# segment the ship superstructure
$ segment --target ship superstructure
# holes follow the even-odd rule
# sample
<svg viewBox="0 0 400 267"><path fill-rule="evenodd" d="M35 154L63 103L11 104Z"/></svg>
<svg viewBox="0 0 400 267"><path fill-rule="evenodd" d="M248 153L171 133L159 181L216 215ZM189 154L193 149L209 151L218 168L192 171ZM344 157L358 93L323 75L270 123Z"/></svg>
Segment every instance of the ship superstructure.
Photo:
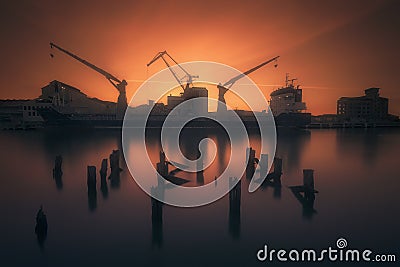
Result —
<svg viewBox="0 0 400 267"><path fill-rule="evenodd" d="M289 79L289 74L286 74L286 79L285 86L277 89L270 94L270 107L275 119L277 125L286 126L305 126L311 122L311 114L306 112L307 109L306 104L303 100L302 90L299 85L295 86L294 83L297 79Z"/></svg>

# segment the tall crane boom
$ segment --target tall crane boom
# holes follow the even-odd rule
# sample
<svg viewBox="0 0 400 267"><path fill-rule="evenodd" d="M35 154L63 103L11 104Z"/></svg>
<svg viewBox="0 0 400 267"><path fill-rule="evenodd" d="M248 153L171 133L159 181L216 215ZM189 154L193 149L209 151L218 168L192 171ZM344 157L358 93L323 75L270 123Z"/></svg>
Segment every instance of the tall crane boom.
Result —
<svg viewBox="0 0 400 267"><path fill-rule="evenodd" d="M50 45L51 48L55 48L73 58L90 68L94 70L104 76L119 92L119 98L118 96L116 115L118 119L122 119L125 113L127 107L126 90L127 83L126 80L121 80L117 78L113 75L100 68L89 62L70 52L51 42Z"/></svg>
<svg viewBox="0 0 400 267"><path fill-rule="evenodd" d="M245 72L238 75L232 78L221 86L225 87L229 86L229 88L237 81L242 78L253 72L266 65L274 61L278 61L276 60L281 56L277 56L273 58L260 64L255 67L250 69Z"/></svg>
<svg viewBox="0 0 400 267"><path fill-rule="evenodd" d="M174 77L183 89L184 90L192 83L193 79L194 78L198 78L198 76L195 76L190 74L175 60L169 55L167 51L164 50L164 51L157 53L154 57L147 65L147 67L148 67L156 61L161 58L167 66L170 71ZM187 78L187 83L186 87L181 84L182 79L180 79L176 73L173 70L168 62L164 57L164 55L168 56L185 74L185 75Z"/></svg>
<svg viewBox="0 0 400 267"><path fill-rule="evenodd" d="M85 65L101 74L111 82L113 81L119 84L125 83L127 85L126 81L124 80L121 81L121 80L117 78L113 75L100 68L89 62L70 52L51 42L50 45L51 48L56 48L62 52L68 55ZM114 83L113 84L118 90L120 89L116 87Z"/></svg>
<svg viewBox="0 0 400 267"><path fill-rule="evenodd" d="M232 87L234 83L249 74L270 63L274 61L276 62L277 60L280 56L277 56L264 62L250 69L245 72L238 75L232 78L226 82L222 85L223 84L216 85L219 90L219 96L218 98L219 102L217 108L217 112L224 111L226 111L226 102L224 96L227 91ZM277 64L275 64L275 67L277 67Z"/></svg>

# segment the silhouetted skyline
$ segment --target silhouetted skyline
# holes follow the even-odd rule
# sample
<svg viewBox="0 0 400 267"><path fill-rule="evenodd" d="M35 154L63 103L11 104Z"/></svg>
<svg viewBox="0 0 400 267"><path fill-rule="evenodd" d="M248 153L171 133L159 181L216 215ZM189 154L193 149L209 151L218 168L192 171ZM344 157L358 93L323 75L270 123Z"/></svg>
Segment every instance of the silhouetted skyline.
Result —
<svg viewBox="0 0 400 267"><path fill-rule="evenodd" d="M41 87L56 79L78 87L90 96L102 99L116 101L118 94L100 75L59 53L51 60L49 42L54 41L101 67L128 80L127 94L128 101L142 81L165 66L160 62L146 70L146 64L156 52L166 49L180 62L196 60L208 60L224 63L243 71L272 56L281 55L278 69L266 68L250 76L259 85L274 85L261 87L266 96L278 85L283 85L286 71L297 77L304 90L304 98L312 114L335 113L337 99L342 96L355 96L368 87L382 87L381 95L390 98L389 111L395 114L400 114L400 96L398 92L396 79L400 65L397 49L400 45L400 40L398 32L400 3L396 1L342 1L303 1L250 1L245 4L241 1L162 2L156 1L123 1L111 4L105 1L87 2L51 1L3 3L1 9L1 29L3 38L0 53L2 58L1 69L2 87L0 98L33 98L39 96Z"/></svg>

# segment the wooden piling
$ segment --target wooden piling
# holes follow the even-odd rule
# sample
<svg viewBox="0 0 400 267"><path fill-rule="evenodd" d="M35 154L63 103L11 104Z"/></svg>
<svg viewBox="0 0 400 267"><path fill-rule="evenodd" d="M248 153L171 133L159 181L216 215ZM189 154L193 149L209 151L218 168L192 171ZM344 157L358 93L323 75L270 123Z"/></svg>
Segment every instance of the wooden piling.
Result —
<svg viewBox="0 0 400 267"><path fill-rule="evenodd" d="M282 173L282 159L280 158L275 157L274 160L274 173L278 175L281 175Z"/></svg>
<svg viewBox="0 0 400 267"><path fill-rule="evenodd" d="M109 157L110 161L110 165L111 173L113 174L119 172L121 169L119 165L119 160L120 154L119 150L113 150Z"/></svg>
<svg viewBox="0 0 400 267"><path fill-rule="evenodd" d="M102 160L101 164L100 175L102 178L106 176L107 174L108 162L107 158L106 158Z"/></svg>
<svg viewBox="0 0 400 267"><path fill-rule="evenodd" d="M266 177L268 173L268 154L261 154L260 157L259 166L260 164L260 178L262 179Z"/></svg>
<svg viewBox="0 0 400 267"><path fill-rule="evenodd" d="M87 166L87 182L88 190L96 190L96 167L94 166Z"/></svg>
<svg viewBox="0 0 400 267"><path fill-rule="evenodd" d="M157 170L160 175L164 177L168 176L168 164L165 159L165 153L162 151L160 151L160 161L161 162L157 163Z"/></svg>
<svg viewBox="0 0 400 267"><path fill-rule="evenodd" d="M303 184L305 191L314 192L314 170L310 169L304 169L303 172Z"/></svg>
<svg viewBox="0 0 400 267"><path fill-rule="evenodd" d="M250 147L246 149L246 157L248 160L247 166L249 167L252 166L254 167L255 156L255 152L257 152L251 148L253 147Z"/></svg>
<svg viewBox="0 0 400 267"><path fill-rule="evenodd" d="M196 176L197 184L202 185L204 185L204 174L203 170L204 164L202 159L201 158L200 160L201 156L199 153L199 158L196 165L196 171L197 169Z"/></svg>
<svg viewBox="0 0 400 267"><path fill-rule="evenodd" d="M248 161L247 163L246 170L246 178L248 179L252 178L253 175L255 171L255 159L256 161L255 154L255 150L252 149L252 147L250 147L246 149L246 157Z"/></svg>

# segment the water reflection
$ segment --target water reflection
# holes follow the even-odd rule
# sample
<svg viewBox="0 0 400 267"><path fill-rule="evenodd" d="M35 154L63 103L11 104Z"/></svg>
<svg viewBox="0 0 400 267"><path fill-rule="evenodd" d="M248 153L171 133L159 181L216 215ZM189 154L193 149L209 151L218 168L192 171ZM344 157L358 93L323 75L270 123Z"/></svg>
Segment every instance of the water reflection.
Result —
<svg viewBox="0 0 400 267"><path fill-rule="evenodd" d="M277 128L277 139L276 156L280 158L284 161L284 169L287 174L291 174L297 171L300 167L300 160L304 152L304 148L307 146L311 139L311 134L309 130L297 129Z"/></svg>
<svg viewBox="0 0 400 267"><path fill-rule="evenodd" d="M151 200L151 207L152 213L151 217L152 221L152 245L157 247L159 248L162 246L163 242L163 203L154 198L150 198Z"/></svg>
<svg viewBox="0 0 400 267"><path fill-rule="evenodd" d="M337 129L336 134L336 140L337 148L339 153L359 153L360 157L364 162L366 166L371 166L376 163L378 148L382 147L382 143L380 139L380 133L383 129L361 129L357 128L351 129Z"/></svg>
<svg viewBox="0 0 400 267"><path fill-rule="evenodd" d="M55 157L55 161L53 171L53 179L54 179L56 184L56 188L59 190L62 190L63 186L62 175L63 174L62 169L62 157L63 156L59 155Z"/></svg>
<svg viewBox="0 0 400 267"><path fill-rule="evenodd" d="M238 179L236 177L234 178L230 177L229 182L230 186L235 185L233 184L237 183L233 189L229 192L229 232L234 239L238 239L240 237L241 223L241 187L242 181L237 182Z"/></svg>
<svg viewBox="0 0 400 267"><path fill-rule="evenodd" d="M154 213L152 201L136 184L127 171L120 172L120 190L111 190L108 166L106 175L102 174L102 160L119 148L120 133L116 131L69 132L56 134L45 132L1 132L0 144L3 148L2 167L1 206L5 219L1 220L2 238L0 249L5 266L34 266L42 264L38 259L38 247L45 248L52 261L68 261L72 252L79 263L91 260L94 265L110 264L149 266L148 258L160 255L167 265L174 265L177 258L192 264L200 252L208 255L202 258L210 260L209 251L220 251L211 256L222 263L228 253L241 264L251 257L261 244L292 244L297 247L319 244L325 246L342 234L347 236L353 246L363 245L389 252L400 245L397 237L393 234L400 223L398 216L388 216L387 207L399 202L398 188L399 184L398 152L400 141L398 129L381 129L347 130L312 130L310 134L302 133L278 137L277 157L282 159L281 187L273 187L274 179L262 186L268 190L259 190L251 194L247 192L248 179L242 177L240 199L227 196L216 202L201 208L181 209L155 204ZM223 134L209 132L208 136L216 142L218 148L215 163L203 172L204 183L213 183L227 164L230 151L229 142ZM86 184L87 166L95 166L101 181L97 185L101 196L96 198L96 212L92 213L88 210L90 195ZM293 191L288 186L305 186L301 171L305 168L315 169L315 187L321 194ZM34 235L35 222L33 218L42 202L50 223L48 235ZM50 179L52 169L56 168L55 157L62 154L62 193L58 192L56 179ZM160 149L157 136L148 143L155 165L160 162ZM195 185L198 181L196 174L189 176L169 166L168 175L178 176ZM262 168L263 156L259 154L258 142L250 135L256 158L260 159L257 167L262 177L266 173ZM130 248L125 250L109 245L118 243ZM189 143L195 140L188 135L187 147L197 147ZM125 170L124 161L120 152L120 164ZM312 230L309 223L302 221L312 219ZM103 188L109 197L104 199ZM58 250L59 243L66 249ZM304 232L311 233L304 239ZM267 176L274 172L275 165ZM137 255L133 260L132 251ZM163 186L161 191L169 190ZM275 199L280 194L281 200ZM159 248L156 252L151 247Z"/></svg>
<svg viewBox="0 0 400 267"><path fill-rule="evenodd" d="M42 251L44 248L44 244L47 237L47 229L48 227L47 218L43 210L43 208L41 205L40 208L37 213L36 218L36 222L35 231L37 238L37 239L39 246L41 249Z"/></svg>
<svg viewBox="0 0 400 267"><path fill-rule="evenodd" d="M87 169L87 184L88 202L89 210L92 211L94 211L97 207L97 197L96 178L96 167L94 166L88 166Z"/></svg>

